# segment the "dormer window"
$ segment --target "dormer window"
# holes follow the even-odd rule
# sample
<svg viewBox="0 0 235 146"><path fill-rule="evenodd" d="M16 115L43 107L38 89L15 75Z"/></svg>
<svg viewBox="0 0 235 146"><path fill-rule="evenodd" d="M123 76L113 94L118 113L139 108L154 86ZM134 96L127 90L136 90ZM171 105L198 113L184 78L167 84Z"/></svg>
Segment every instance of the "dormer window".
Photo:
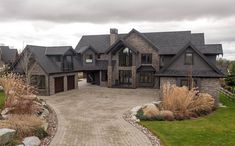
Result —
<svg viewBox="0 0 235 146"><path fill-rule="evenodd" d="M93 61L93 55L91 54L86 54L85 57L85 62L88 63L92 63Z"/></svg>
<svg viewBox="0 0 235 146"><path fill-rule="evenodd" d="M55 61L57 62L61 62L61 56L55 56Z"/></svg>
<svg viewBox="0 0 235 146"><path fill-rule="evenodd" d="M73 60L72 56L64 56L63 65L63 70L65 71L69 71L73 70Z"/></svg>
<svg viewBox="0 0 235 146"><path fill-rule="evenodd" d="M193 52L186 52L185 55L185 65L193 65Z"/></svg>

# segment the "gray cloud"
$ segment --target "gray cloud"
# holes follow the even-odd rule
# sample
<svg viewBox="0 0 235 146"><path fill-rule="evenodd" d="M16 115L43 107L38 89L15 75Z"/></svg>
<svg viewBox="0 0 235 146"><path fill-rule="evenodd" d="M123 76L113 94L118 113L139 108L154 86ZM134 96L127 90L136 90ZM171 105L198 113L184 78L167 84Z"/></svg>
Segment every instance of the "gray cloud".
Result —
<svg viewBox="0 0 235 146"><path fill-rule="evenodd" d="M154 22L158 21L186 20L190 20L207 17L214 18L222 18L231 16L235 16L235 8L234 10L235 1L231 0L199 0L195 1L187 0L182 0L178 1L174 0L119 0L115 1L107 0L1 0L0 5L0 21L15 20L41 20L57 22L90 22L94 23L117 22L149 21Z"/></svg>

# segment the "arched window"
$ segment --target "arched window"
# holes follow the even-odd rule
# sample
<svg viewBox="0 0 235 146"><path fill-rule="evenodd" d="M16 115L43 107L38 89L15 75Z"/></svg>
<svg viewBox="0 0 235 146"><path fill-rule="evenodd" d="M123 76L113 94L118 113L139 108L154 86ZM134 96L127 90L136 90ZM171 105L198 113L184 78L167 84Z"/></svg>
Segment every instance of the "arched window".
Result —
<svg viewBox="0 0 235 146"><path fill-rule="evenodd" d="M126 48L122 49L119 53L119 66L132 66L132 52L129 48Z"/></svg>

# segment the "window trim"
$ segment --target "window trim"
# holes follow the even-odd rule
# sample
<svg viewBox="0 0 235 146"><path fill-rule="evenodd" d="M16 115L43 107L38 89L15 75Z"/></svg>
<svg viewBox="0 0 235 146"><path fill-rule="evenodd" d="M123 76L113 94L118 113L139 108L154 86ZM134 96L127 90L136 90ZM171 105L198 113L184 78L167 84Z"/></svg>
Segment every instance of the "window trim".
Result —
<svg viewBox="0 0 235 146"><path fill-rule="evenodd" d="M92 54L85 54L85 63L88 64L92 64L93 62L94 57L93 56ZM87 62L87 58L88 56L92 58L88 60L91 60L91 62Z"/></svg>
<svg viewBox="0 0 235 146"><path fill-rule="evenodd" d="M31 80L30 83L32 85L38 89L41 90L45 90L46 88L46 76L44 75L31 75L30 80ZM39 86L39 84L38 84L41 78L41 77L45 78L41 81L45 84L41 84L44 86ZM35 84L32 83L33 77L37 80L35 82L37 83Z"/></svg>
<svg viewBox="0 0 235 146"><path fill-rule="evenodd" d="M119 51L118 56L119 66L122 67L129 67L133 65L133 52L130 48L126 47L120 50L122 51ZM126 49L128 49L128 52L126 54L122 52ZM128 63L127 61L128 59Z"/></svg>
<svg viewBox="0 0 235 146"><path fill-rule="evenodd" d="M152 53L144 53L142 54L141 55L141 64L152 64ZM147 58L150 58L150 62L149 63ZM143 58L143 57L145 57L144 61Z"/></svg>
<svg viewBox="0 0 235 146"><path fill-rule="evenodd" d="M185 54L184 64L187 65L193 65L194 63L193 59L194 61L194 53L191 51L186 51ZM191 63L186 62L187 58L186 60L187 54L192 54Z"/></svg>
<svg viewBox="0 0 235 146"><path fill-rule="evenodd" d="M153 73L151 72L140 72L139 81L141 83L150 83L148 84L153 83L154 79L153 81ZM144 77L146 76L151 78L149 78L150 80L149 81L141 80L141 76L145 76ZM150 76L150 74L151 74L151 75Z"/></svg>

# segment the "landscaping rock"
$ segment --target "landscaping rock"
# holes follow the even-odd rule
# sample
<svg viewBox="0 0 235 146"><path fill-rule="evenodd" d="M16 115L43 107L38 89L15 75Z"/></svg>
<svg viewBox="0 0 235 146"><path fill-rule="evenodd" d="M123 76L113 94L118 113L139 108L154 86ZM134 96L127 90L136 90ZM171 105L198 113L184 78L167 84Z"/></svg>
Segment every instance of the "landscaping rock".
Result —
<svg viewBox="0 0 235 146"><path fill-rule="evenodd" d="M0 145L4 145L12 140L13 140L14 136L16 132L15 130L6 128L2 128L4 129L0 129Z"/></svg>
<svg viewBox="0 0 235 146"><path fill-rule="evenodd" d="M143 115L149 118L152 118L159 114L159 110L155 104L145 104L147 105L143 106L142 110L143 108Z"/></svg>
<svg viewBox="0 0 235 146"><path fill-rule="evenodd" d="M18 145L15 146L25 146L22 144Z"/></svg>
<svg viewBox="0 0 235 146"><path fill-rule="evenodd" d="M161 114L159 114L164 120L168 120L171 121L175 119L174 114L172 111L167 110L164 110L159 112Z"/></svg>
<svg viewBox="0 0 235 146"><path fill-rule="evenodd" d="M39 146L41 142L39 138L35 136L31 136L33 137L28 137L24 138L23 142L24 146Z"/></svg>
<svg viewBox="0 0 235 146"><path fill-rule="evenodd" d="M48 116L50 112L45 108L44 108L42 113L41 116L42 117L44 118Z"/></svg>
<svg viewBox="0 0 235 146"><path fill-rule="evenodd" d="M5 115L9 113L12 109L10 108L4 108L6 109L2 110L1 115Z"/></svg>

